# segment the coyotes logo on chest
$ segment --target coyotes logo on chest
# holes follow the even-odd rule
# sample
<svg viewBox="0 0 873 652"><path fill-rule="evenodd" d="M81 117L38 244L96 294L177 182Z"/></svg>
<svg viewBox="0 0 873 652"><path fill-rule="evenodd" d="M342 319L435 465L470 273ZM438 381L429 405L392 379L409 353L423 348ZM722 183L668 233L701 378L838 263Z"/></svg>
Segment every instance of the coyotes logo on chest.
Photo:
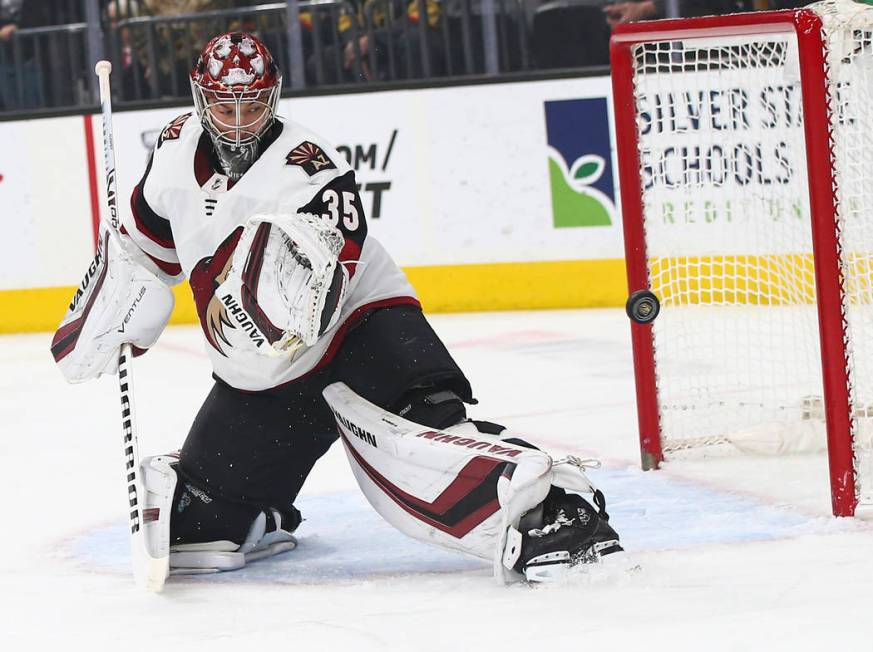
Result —
<svg viewBox="0 0 873 652"><path fill-rule="evenodd" d="M319 146L309 141L304 141L290 152L286 157L287 165L292 165L301 167L310 177L321 171L327 169L335 169L336 166Z"/></svg>
<svg viewBox="0 0 873 652"><path fill-rule="evenodd" d="M233 256L243 230L240 225L224 240L213 255L200 260L190 274L190 283L204 335L211 346L224 357L229 357L225 347L231 348L235 346L228 334L233 329L243 333L250 343L259 348L267 343L266 336L260 331L258 326L230 292L217 293L218 289L227 279L232 267Z"/></svg>
<svg viewBox="0 0 873 652"><path fill-rule="evenodd" d="M190 282L203 331L210 345L221 354L227 357L222 345L231 346L224 329L236 329L229 316L226 308L215 294L215 290L225 281L231 268L233 254L242 232L242 227L238 227L218 248L214 255L199 261L192 271Z"/></svg>

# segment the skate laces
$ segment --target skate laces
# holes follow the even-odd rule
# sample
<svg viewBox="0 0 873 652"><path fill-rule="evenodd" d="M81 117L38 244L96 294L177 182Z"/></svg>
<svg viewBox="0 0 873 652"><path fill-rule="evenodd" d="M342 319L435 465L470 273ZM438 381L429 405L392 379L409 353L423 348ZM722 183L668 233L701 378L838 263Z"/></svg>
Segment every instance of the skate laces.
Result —
<svg viewBox="0 0 873 652"><path fill-rule="evenodd" d="M532 537L540 538L546 536L555 532L562 527L572 524L572 519L567 517L566 512L562 509L558 511L555 521L551 523L547 524L540 528L535 528L528 531L527 534Z"/></svg>
<svg viewBox="0 0 873 652"><path fill-rule="evenodd" d="M601 461L593 458L580 458L571 454L553 461L553 466L563 465L566 464L578 468L584 473L585 469L599 469L602 465Z"/></svg>

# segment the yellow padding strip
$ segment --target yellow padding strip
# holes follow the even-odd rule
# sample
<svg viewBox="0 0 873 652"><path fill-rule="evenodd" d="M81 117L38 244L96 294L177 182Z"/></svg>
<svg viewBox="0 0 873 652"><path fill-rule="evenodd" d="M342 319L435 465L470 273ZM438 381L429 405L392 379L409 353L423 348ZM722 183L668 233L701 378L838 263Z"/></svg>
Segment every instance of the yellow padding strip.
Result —
<svg viewBox="0 0 873 652"><path fill-rule="evenodd" d="M54 287L17 290L0 290L0 314L3 318L0 322L0 333L15 333L49 331L55 330L63 317L76 290L76 287ZM170 322L176 324L188 324L197 322L196 309L187 282L173 288L176 299L176 306Z"/></svg>
<svg viewBox="0 0 873 652"><path fill-rule="evenodd" d="M175 296L175 305L173 313L170 320L170 324L192 324L199 323L199 319L194 301L192 292L187 281L172 288Z"/></svg>
<svg viewBox="0 0 873 652"><path fill-rule="evenodd" d="M47 288L16 290L0 290L0 333L11 333L49 331L56 329L64 315L75 291L75 287L55 287Z"/></svg>
<svg viewBox="0 0 873 652"><path fill-rule="evenodd" d="M428 312L447 312L621 306L626 301L626 286L624 262L620 259L600 260L485 264L448 266L410 267L404 270L418 293L424 307ZM0 290L0 333L16 333L54 330L60 322L75 291L74 286L20 290ZM199 321L188 283L174 287L176 306L170 324L192 324Z"/></svg>
<svg viewBox="0 0 873 652"><path fill-rule="evenodd" d="M815 302L815 286L813 254L775 254L771 255L746 255L652 258L649 262L651 287L664 306L698 304L743 305L790 305L811 304Z"/></svg>
<svg viewBox="0 0 873 652"><path fill-rule="evenodd" d="M404 270L419 296L425 309L430 312L451 312L622 306L627 299L627 285L624 261L620 259L511 263L422 267L409 267Z"/></svg>

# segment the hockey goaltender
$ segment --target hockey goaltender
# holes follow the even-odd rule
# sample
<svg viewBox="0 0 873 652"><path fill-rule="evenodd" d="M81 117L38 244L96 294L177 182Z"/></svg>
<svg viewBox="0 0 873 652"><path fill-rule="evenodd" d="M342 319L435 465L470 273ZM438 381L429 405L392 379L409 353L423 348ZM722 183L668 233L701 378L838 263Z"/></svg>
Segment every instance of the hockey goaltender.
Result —
<svg viewBox="0 0 873 652"><path fill-rule="evenodd" d="M300 515L293 503L313 466L339 436L343 441L353 473L370 503L391 524L415 539L492 561L498 579L543 581L622 549L606 514L604 496L589 483L580 459L556 459L496 424L467 418L465 404L476 403L469 382L424 317L412 286L379 242L369 234L353 171L331 145L303 126L277 116L281 73L266 46L251 34L236 32L219 35L206 45L190 75L195 111L177 117L162 131L118 229L105 228L96 257L52 341L52 353L66 379L75 383L116 372L119 347L126 342L143 351L154 344L168 321L174 301L169 286L189 279L216 380L178 453L144 458L140 470L145 487L144 540L153 557L169 550L169 573L230 571L254 560L295 549ZM593 506L580 494L592 494Z"/></svg>

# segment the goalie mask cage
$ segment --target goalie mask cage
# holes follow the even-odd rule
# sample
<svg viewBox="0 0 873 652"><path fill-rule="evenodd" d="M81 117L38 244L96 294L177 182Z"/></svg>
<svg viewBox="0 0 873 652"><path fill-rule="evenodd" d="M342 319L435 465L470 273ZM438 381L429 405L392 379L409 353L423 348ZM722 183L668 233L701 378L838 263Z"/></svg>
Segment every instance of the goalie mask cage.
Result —
<svg viewBox="0 0 873 652"><path fill-rule="evenodd" d="M631 323L643 468L656 468L664 458L695 447L711 451L731 445L776 453L800 448L818 428L827 444L834 515L852 516L859 502L871 503L873 474L867 418L873 411L873 361L873 101L873 7L846 0L828 0L802 9L628 24L614 30L611 48L615 116L629 292L650 289L661 301L661 313L652 324Z"/></svg>

